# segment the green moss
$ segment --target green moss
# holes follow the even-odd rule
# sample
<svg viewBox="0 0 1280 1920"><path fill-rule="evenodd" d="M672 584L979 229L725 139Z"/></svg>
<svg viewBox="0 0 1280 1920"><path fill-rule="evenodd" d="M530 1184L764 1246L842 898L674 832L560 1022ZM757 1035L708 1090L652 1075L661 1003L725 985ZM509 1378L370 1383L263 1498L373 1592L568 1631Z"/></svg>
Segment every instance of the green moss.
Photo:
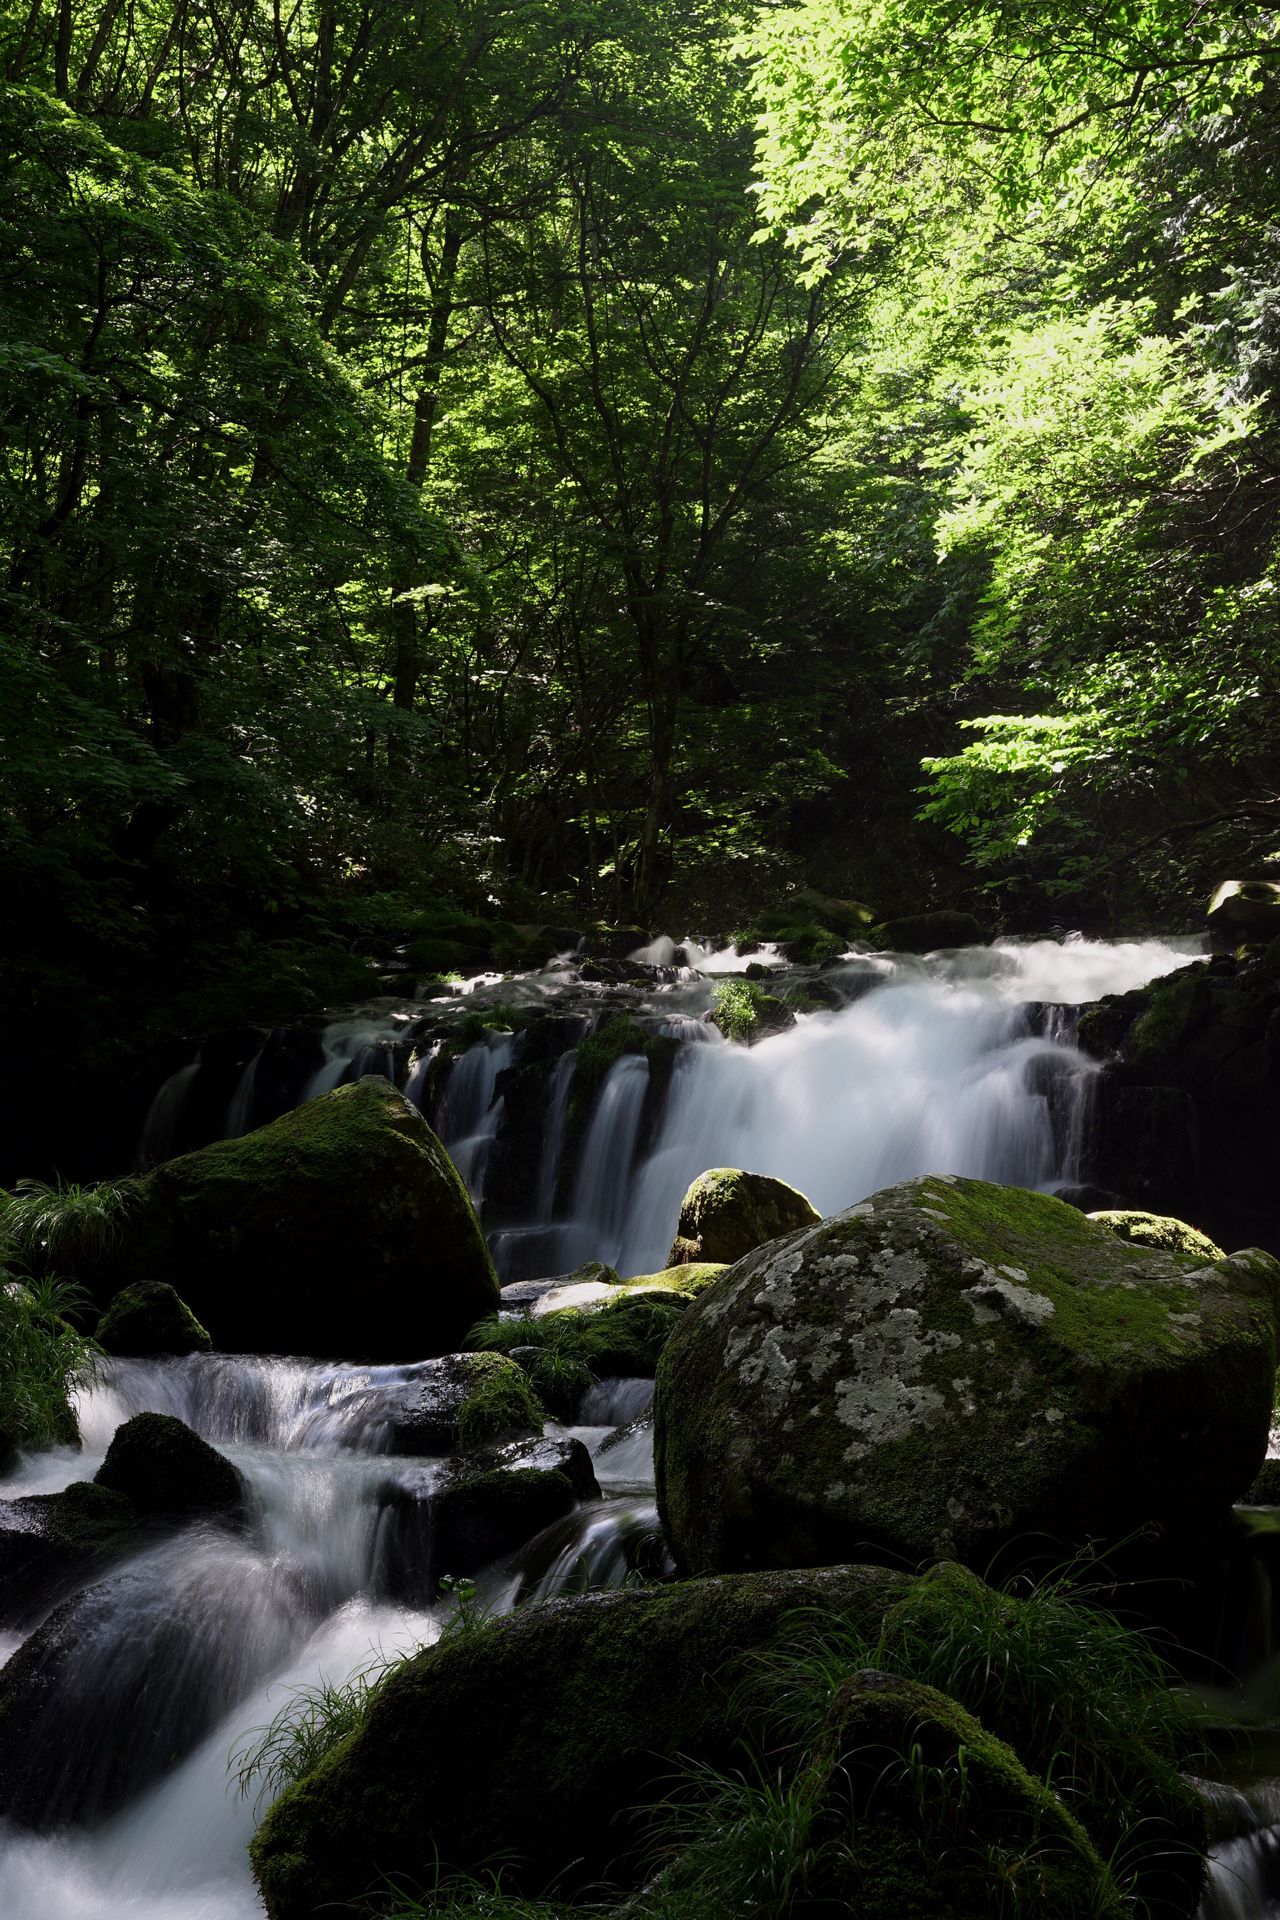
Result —
<svg viewBox="0 0 1280 1920"><path fill-rule="evenodd" d="M746 1045L757 1024L760 1001L765 997L757 984L743 975L719 982L714 989L712 1023L731 1041Z"/></svg>
<svg viewBox="0 0 1280 1920"><path fill-rule="evenodd" d="M821 1217L802 1193L774 1177L731 1168L714 1168L703 1173L691 1184L683 1199L669 1259L673 1265L685 1262L731 1263L769 1241L820 1221Z"/></svg>
<svg viewBox="0 0 1280 1920"><path fill-rule="evenodd" d="M1166 1058L1193 1032L1209 1009L1209 994L1202 967L1196 966L1165 977L1150 990L1149 1004L1131 1028L1124 1042L1124 1057L1129 1064L1139 1067L1149 1067Z"/></svg>
<svg viewBox="0 0 1280 1920"><path fill-rule="evenodd" d="M689 1299L695 1298L713 1284L726 1270L726 1262L692 1262L687 1264L670 1266L654 1273L635 1276L621 1282L618 1290L622 1294L645 1292L661 1292L678 1294Z"/></svg>
<svg viewBox="0 0 1280 1920"><path fill-rule="evenodd" d="M515 1433L541 1430L543 1423L542 1409L523 1370L501 1354L486 1352L466 1356L469 1390L459 1409L457 1420L460 1444L469 1449Z"/></svg>
<svg viewBox="0 0 1280 1920"><path fill-rule="evenodd" d="M1102 1210L1090 1213L1087 1217L1130 1243L1191 1255L1201 1260L1216 1261L1226 1258L1223 1250L1207 1236L1179 1219L1134 1210Z"/></svg>

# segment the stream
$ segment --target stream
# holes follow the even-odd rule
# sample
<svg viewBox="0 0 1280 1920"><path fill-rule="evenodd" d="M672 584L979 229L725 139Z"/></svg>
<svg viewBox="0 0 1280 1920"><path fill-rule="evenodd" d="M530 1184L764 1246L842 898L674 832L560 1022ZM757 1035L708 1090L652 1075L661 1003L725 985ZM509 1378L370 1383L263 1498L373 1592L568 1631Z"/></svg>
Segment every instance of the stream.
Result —
<svg viewBox="0 0 1280 1920"><path fill-rule="evenodd" d="M230 1075L220 1129L232 1135L364 1072L384 1072L425 1110L469 1184L504 1282L567 1271L590 1257L638 1274L664 1265L684 1188L709 1165L739 1165L792 1181L826 1214L914 1173L952 1172L1053 1190L1075 1180L1097 1067L1072 1045L1073 1007L1187 964L1199 941L1013 943L916 959L857 954L822 970L778 968L778 985L820 986L790 1029L749 1049L728 1044L706 1020L718 974L741 969L743 957L656 942L646 985L584 982L570 961L541 973L358 1011L328 1022L282 1075L271 1036ZM176 1414L235 1463L251 1489L250 1524L240 1532L199 1525L114 1567L82 1657L58 1675L62 1692L31 1737L60 1740L67 1776L86 1781L141 1696L156 1737L184 1755L155 1781L85 1821L38 1834L0 1827L0 1912L6 1920L253 1920L261 1915L244 1851L255 1821L254 1793L239 1795L229 1761L298 1689L435 1641L457 1603L405 1594L397 1532L386 1524L388 1484L401 1475L439 1473L442 1463L391 1457L387 1405L414 1375L413 1355L398 1367L210 1355L112 1362L79 1406L83 1446L26 1457L0 1485L0 1498L57 1490L94 1475L118 1424L143 1409ZM588 1445L602 1494L476 1579L477 1602L495 1611L626 1578L633 1565L660 1566L646 1381L615 1381L591 1388L568 1431ZM600 1018L619 1009L678 1046L660 1090L644 1053L624 1053L609 1070L576 1142L568 1119L575 1050ZM1269 1826L1218 1849L1205 1920L1254 1920L1280 1910L1261 1889L1274 1880L1280 1840ZM513 1004L556 1021L556 1045L540 1044L537 1029L483 1032L442 1075L432 1076L442 1017ZM498 1196L488 1182L511 1143L512 1075L538 1050L537 1164ZM144 1162L176 1147L208 1066L200 1057L179 1069L156 1096L142 1145ZM185 1698L204 1703L197 1733L170 1728ZM21 1641L0 1633L1 1662Z"/></svg>

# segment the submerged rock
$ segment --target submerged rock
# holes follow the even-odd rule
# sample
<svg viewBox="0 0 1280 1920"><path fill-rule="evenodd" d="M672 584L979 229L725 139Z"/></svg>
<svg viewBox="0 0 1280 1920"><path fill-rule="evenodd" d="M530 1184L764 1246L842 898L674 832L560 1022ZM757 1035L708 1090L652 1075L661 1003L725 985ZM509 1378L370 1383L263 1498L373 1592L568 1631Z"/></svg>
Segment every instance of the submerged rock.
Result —
<svg viewBox="0 0 1280 1920"><path fill-rule="evenodd" d="M821 1218L806 1197L794 1188L771 1176L729 1168L715 1168L701 1174L689 1187L682 1202L674 1241L668 1257L670 1266L698 1263L731 1263L765 1243L800 1228L816 1224Z"/></svg>
<svg viewBox="0 0 1280 1920"><path fill-rule="evenodd" d="M238 1470L180 1419L151 1411L134 1416L116 1431L93 1485L126 1497L139 1514L177 1516L232 1515L244 1508L246 1486Z"/></svg>
<svg viewBox="0 0 1280 1920"><path fill-rule="evenodd" d="M464 1185L423 1117L384 1079L372 1076L313 1100L240 1139L224 1141L160 1165L134 1183L135 1197L112 1248L76 1274L103 1300L123 1285L181 1274L184 1295L221 1350L374 1359L445 1353L458 1346L471 1324L498 1304L494 1268Z"/></svg>
<svg viewBox="0 0 1280 1920"><path fill-rule="evenodd" d="M1252 1478L1266 1450L1275 1369L1277 1262L1255 1250L1214 1262L1129 1244L1047 1195L936 1175L891 1188L831 1219L750 1253L685 1313L658 1366L654 1440L660 1508L676 1557L689 1571L827 1563L872 1554L913 1566L941 1556L985 1568L999 1547L1042 1533L1067 1545L1093 1537L1113 1542L1154 1521L1175 1532L1220 1515Z"/></svg>
<svg viewBox="0 0 1280 1920"><path fill-rule="evenodd" d="M212 1350L211 1337L172 1286L162 1281L141 1281L121 1290L112 1299L98 1321L95 1338L107 1353L120 1356L184 1355Z"/></svg>
<svg viewBox="0 0 1280 1920"><path fill-rule="evenodd" d="M408 1883L433 1885L438 1868L480 1871L499 1858L512 1861L519 1882L539 1889L564 1879L589 1880L631 1843L624 1816L683 1759L731 1759L737 1729L730 1689L714 1679L743 1653L773 1639L785 1614L821 1602L840 1608L872 1634L907 1582L886 1570L853 1568L686 1583L656 1591L618 1590L532 1607L430 1649L399 1667L380 1690L360 1730L271 1808L251 1845L254 1868L271 1920L299 1920L366 1894L391 1861Z"/></svg>

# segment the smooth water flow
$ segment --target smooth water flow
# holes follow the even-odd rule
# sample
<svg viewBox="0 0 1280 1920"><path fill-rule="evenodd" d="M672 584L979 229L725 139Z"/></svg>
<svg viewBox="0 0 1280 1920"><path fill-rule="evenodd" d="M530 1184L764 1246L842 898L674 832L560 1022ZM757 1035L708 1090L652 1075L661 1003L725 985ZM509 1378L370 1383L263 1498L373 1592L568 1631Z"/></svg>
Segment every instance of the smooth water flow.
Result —
<svg viewBox="0 0 1280 1920"><path fill-rule="evenodd" d="M664 1264L685 1187L708 1166L738 1165L789 1179L829 1213L910 1175L944 1170L1045 1188L1071 1180L1084 1138L1095 1066L1073 1046L1074 1006L1186 965L1198 942L1018 943L912 959L857 953L819 972L758 955L799 1008L795 1025L749 1049L729 1044L709 1022L717 973L741 973L749 957L659 941L643 957L657 970L650 988L591 986L568 967L514 980L468 982L467 1007L503 1004L574 1016L542 1034L487 1030L448 1065L437 1002L346 1016L308 1040L282 1104L299 1104L369 1071L387 1074L426 1110L480 1205L494 1191L486 1226L506 1276L559 1273L590 1257L639 1273ZM372 1657L432 1642L450 1608L406 1587L388 1501L437 1485L443 1463L390 1458L399 1410L422 1387L423 1363L373 1367L211 1355L179 1361L120 1361L81 1406L84 1452L61 1449L21 1462L0 1497L55 1490L94 1474L119 1423L144 1408L175 1414L228 1454L248 1482L251 1512L242 1530L204 1526L135 1553L73 1602L84 1630L42 1697L30 1751L62 1822L51 1832L0 1831L0 1911L7 1920L254 1920L260 1913L244 1856L254 1812L228 1781L228 1756L302 1684L343 1677ZM653 1504L651 1382L603 1382L583 1400L573 1434L589 1446L606 1499L586 1504L477 1580L487 1605L506 1607L668 1566ZM260 1122L282 1085L269 1041L201 1109L223 1113L230 1133ZM574 1085L582 1037L619 1010L667 1048L623 1051L575 1110ZM1274 1846L1258 1835L1222 1851L1206 1915L1244 1915ZM511 1071L538 1073L543 1104L522 1203L511 1201ZM204 1068L199 1059L175 1073L157 1095L142 1144L143 1162L171 1153ZM13 1656L24 1633L0 1629L0 1662Z"/></svg>

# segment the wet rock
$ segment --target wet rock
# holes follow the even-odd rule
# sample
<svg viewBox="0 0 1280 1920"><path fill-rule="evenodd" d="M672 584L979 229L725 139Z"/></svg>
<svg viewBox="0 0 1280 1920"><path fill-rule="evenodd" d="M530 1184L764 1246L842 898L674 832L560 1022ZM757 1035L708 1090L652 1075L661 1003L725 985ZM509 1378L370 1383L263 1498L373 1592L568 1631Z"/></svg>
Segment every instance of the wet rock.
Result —
<svg viewBox="0 0 1280 1920"><path fill-rule="evenodd" d="M125 1497L139 1514L177 1516L230 1516L243 1510L246 1494L245 1481L234 1466L179 1419L152 1411L135 1416L117 1429L93 1485Z"/></svg>
<svg viewBox="0 0 1280 1920"><path fill-rule="evenodd" d="M406 1354L444 1354L459 1345L471 1323L496 1306L498 1283L465 1187L421 1115L384 1079L371 1076L310 1102L239 1140L225 1141L163 1164L133 1183L135 1197L114 1246L77 1274L104 1302L123 1285L181 1274L183 1295L222 1351L307 1353L344 1358L401 1358Z"/></svg>
<svg viewBox="0 0 1280 1920"><path fill-rule="evenodd" d="M378 1553L380 1589L401 1602L423 1604L436 1597L443 1576L466 1576L503 1557L573 1510L576 1503L601 1497L590 1456L582 1442L563 1434L473 1452L455 1463L409 1468L391 1476L379 1492Z"/></svg>
<svg viewBox="0 0 1280 1920"><path fill-rule="evenodd" d="M210 1336L172 1286L162 1281L142 1281L117 1292L99 1319L95 1337L108 1354L124 1356L184 1355L212 1350Z"/></svg>
<svg viewBox="0 0 1280 1920"><path fill-rule="evenodd" d="M996 1551L1041 1533L1063 1543L1120 1539L1154 1521L1174 1534L1221 1515L1252 1478L1266 1450L1275 1366L1275 1300L1280 1265L1256 1249L1215 1262L1128 1244L1047 1195L935 1175L891 1188L825 1222L750 1253L684 1314L659 1363L655 1418L657 1484L663 1519L678 1559L690 1571L832 1562L872 1554L911 1566L942 1555L985 1569Z"/></svg>
<svg viewBox="0 0 1280 1920"><path fill-rule="evenodd" d="M386 1407L390 1452L428 1456L448 1454L460 1446L471 1447L515 1434L541 1432L544 1414L522 1368L506 1354L486 1352L448 1355L426 1364L402 1399Z"/></svg>
<svg viewBox="0 0 1280 1920"><path fill-rule="evenodd" d="M1206 916L1207 924L1214 933L1224 932L1233 939L1270 940L1280 933L1280 882L1265 880L1229 880L1221 883L1212 897Z"/></svg>
<svg viewBox="0 0 1280 1920"><path fill-rule="evenodd" d="M731 1263L768 1241L805 1226L816 1225L821 1217L802 1193L770 1176L728 1168L715 1168L701 1174L689 1187L682 1202L675 1237L668 1259L670 1266L697 1263Z"/></svg>
<svg viewBox="0 0 1280 1920"><path fill-rule="evenodd" d="M0 1503L0 1625L22 1625L62 1597L75 1584L86 1579L137 1545L141 1538L140 1518L132 1503L120 1493L86 1482L77 1482L55 1494L28 1496Z"/></svg>
<svg viewBox="0 0 1280 1920"><path fill-rule="evenodd" d="M627 1813L682 1760L730 1759L737 1730L728 1687L712 1683L744 1653L771 1641L786 1613L824 1601L873 1631L907 1582L888 1571L854 1568L687 1583L654 1591L613 1591L539 1605L431 1649L398 1667L378 1695L361 1729L327 1763L284 1795L266 1817L251 1847L254 1868L271 1920L297 1920L364 1894L390 1859L407 1881L432 1885L438 1867L478 1871L501 1854L520 1884L536 1888L590 1879L628 1849Z"/></svg>

